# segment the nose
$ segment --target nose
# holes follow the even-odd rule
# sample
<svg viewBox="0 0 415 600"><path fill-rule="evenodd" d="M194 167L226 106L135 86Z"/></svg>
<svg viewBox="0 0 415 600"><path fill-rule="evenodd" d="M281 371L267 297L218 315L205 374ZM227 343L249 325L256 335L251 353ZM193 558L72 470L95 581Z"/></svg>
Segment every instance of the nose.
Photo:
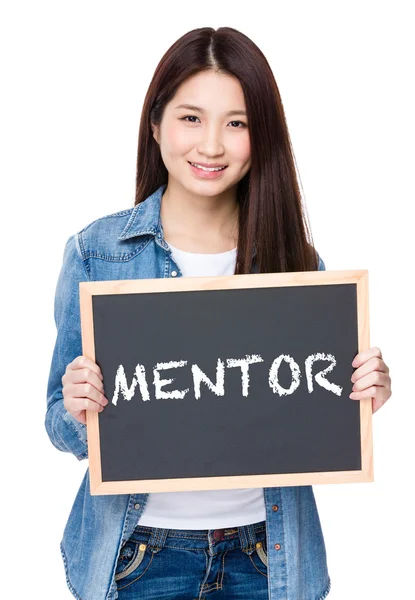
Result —
<svg viewBox="0 0 415 600"><path fill-rule="evenodd" d="M217 157L223 155L224 151L223 143L221 136L220 127L213 124L211 126L207 126L201 134L201 139L199 142L197 149L200 154L208 156L210 158Z"/></svg>

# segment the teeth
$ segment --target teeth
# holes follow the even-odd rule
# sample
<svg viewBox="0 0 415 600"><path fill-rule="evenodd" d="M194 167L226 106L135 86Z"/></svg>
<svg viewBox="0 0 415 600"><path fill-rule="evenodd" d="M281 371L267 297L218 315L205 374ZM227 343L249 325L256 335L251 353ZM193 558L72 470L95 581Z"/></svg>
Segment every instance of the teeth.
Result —
<svg viewBox="0 0 415 600"><path fill-rule="evenodd" d="M226 167L220 167L210 168L204 167L200 165L196 164L198 163L193 163L191 162L190 164L205 171L217 171L222 170Z"/></svg>

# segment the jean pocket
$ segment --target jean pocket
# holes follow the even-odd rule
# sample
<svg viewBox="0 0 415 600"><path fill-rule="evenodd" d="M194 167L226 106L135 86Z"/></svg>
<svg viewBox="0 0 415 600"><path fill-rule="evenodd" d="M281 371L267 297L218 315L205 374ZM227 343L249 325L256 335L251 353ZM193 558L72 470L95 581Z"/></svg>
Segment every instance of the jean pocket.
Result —
<svg viewBox="0 0 415 600"><path fill-rule="evenodd" d="M268 567L268 560L267 555L266 542L257 542L256 547L256 552L258 556L264 565Z"/></svg>
<svg viewBox="0 0 415 600"><path fill-rule="evenodd" d="M128 540L121 549L118 559L116 568L115 581L117 582L122 581L123 584L129 584L143 576L149 567L155 555L147 549L147 544L133 540Z"/></svg>
<svg viewBox="0 0 415 600"><path fill-rule="evenodd" d="M251 562L257 571L259 571L263 575L267 577L268 573L268 558L267 553L266 538L261 541L257 541L254 552L249 555Z"/></svg>

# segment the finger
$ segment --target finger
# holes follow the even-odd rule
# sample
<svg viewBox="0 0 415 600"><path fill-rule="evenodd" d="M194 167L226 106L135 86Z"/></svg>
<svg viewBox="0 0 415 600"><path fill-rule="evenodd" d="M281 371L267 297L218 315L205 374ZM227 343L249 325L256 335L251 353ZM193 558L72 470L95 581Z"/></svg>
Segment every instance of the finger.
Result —
<svg viewBox="0 0 415 600"><path fill-rule="evenodd" d="M372 386L386 386L389 378L386 374L379 371L373 371L368 374L358 379L354 384L351 391L362 391Z"/></svg>
<svg viewBox="0 0 415 600"><path fill-rule="evenodd" d="M374 399L378 402L382 401L386 398L387 392L386 394L386 389L382 386L372 386L366 389L359 392L353 392L348 396L353 400L360 400L368 398Z"/></svg>
<svg viewBox="0 0 415 600"><path fill-rule="evenodd" d="M102 405L94 401L89 398L83 397L72 397L69 399L70 409L66 409L70 412L72 411L74 412L88 410L96 412L101 412L105 409Z"/></svg>
<svg viewBox="0 0 415 600"><path fill-rule="evenodd" d="M351 377L351 381L354 382L366 375L372 371L377 371L385 373L389 372L382 358L376 357L372 357L360 367L354 371Z"/></svg>
<svg viewBox="0 0 415 600"><path fill-rule="evenodd" d="M69 409L68 412L69 413L78 421L81 423L86 424L86 412L85 410L79 411L75 411L71 409Z"/></svg>
<svg viewBox="0 0 415 600"><path fill-rule="evenodd" d="M96 387L100 392L104 394L104 386L102 381L95 372L86 367L81 369L71 370L62 377L62 382L65 386L66 384L85 383L89 383Z"/></svg>
<svg viewBox="0 0 415 600"><path fill-rule="evenodd" d="M352 366L356 368L360 366L365 362L371 358L373 357L377 357L382 358L382 354L380 349L377 347L372 347L368 349L357 354L354 359L352 363Z"/></svg>
<svg viewBox="0 0 415 600"><path fill-rule="evenodd" d="M71 370L79 369L88 368L98 375L102 380L103 378L100 367L93 361L87 357L82 355L75 358L68 366Z"/></svg>
<svg viewBox="0 0 415 600"><path fill-rule="evenodd" d="M67 392L70 397L75 397L88 398L104 406L108 405L108 399L98 390L92 384L88 383L76 383L69 386Z"/></svg>

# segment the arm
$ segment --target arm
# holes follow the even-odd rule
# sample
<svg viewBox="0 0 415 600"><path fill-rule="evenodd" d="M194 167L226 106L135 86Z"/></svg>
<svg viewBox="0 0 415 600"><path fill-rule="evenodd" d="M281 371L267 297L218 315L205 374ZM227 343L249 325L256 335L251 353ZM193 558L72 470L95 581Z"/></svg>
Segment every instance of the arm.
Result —
<svg viewBox="0 0 415 600"><path fill-rule="evenodd" d="M78 233L68 239L64 248L63 262L56 287L54 307L54 316L57 329L57 334L51 364L47 388L47 410L45 418L45 424L46 430L53 445L60 451L73 453L80 460L88 457L86 426L75 419L64 407L62 389L62 378L69 363L82 353L82 344L80 320L79 295L79 282L89 280L79 248Z"/></svg>

